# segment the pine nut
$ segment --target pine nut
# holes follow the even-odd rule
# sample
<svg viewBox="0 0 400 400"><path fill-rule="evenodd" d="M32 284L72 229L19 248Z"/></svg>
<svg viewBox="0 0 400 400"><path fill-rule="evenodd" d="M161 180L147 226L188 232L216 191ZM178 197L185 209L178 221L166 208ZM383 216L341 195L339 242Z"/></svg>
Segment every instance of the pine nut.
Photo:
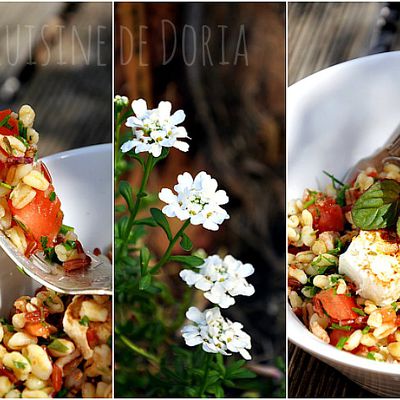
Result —
<svg viewBox="0 0 400 400"><path fill-rule="evenodd" d="M363 335L361 331L362 330L355 330L350 336L346 342L344 346L344 349L348 351L354 350L355 348L359 346L361 339Z"/></svg>
<svg viewBox="0 0 400 400"><path fill-rule="evenodd" d="M23 183L19 183L13 190L10 195L10 198L12 202L13 207L18 208L16 209L21 209L27 205L33 200L36 195L36 191L32 189L32 187L28 185Z"/></svg>

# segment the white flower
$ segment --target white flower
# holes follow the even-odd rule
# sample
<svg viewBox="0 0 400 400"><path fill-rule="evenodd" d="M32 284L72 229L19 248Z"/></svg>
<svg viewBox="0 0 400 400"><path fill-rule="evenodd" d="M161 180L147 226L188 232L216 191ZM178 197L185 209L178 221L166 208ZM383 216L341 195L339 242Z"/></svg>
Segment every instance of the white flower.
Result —
<svg viewBox="0 0 400 400"><path fill-rule="evenodd" d="M182 335L185 341L188 346L195 346L201 344L204 351L212 353L220 353L224 355L231 355L231 353L240 353L243 358L250 361L251 357L247 349L251 349L251 339L249 335L242 330L243 326L237 322L232 322L222 316L219 308L217 307L202 312L195 307L190 307L185 316L194 324L189 324L183 327L182 331Z"/></svg>
<svg viewBox="0 0 400 400"><path fill-rule="evenodd" d="M127 106L129 102L128 98L125 96L116 95L114 98L114 103L122 107Z"/></svg>
<svg viewBox="0 0 400 400"><path fill-rule="evenodd" d="M176 217L183 221L189 219L192 225L203 225L204 228L215 231L219 229L219 225L226 219L229 219L229 214L220 206L227 203L229 199L224 190L217 190L218 182L205 172L203 170L193 179L190 173L186 172L177 178L178 184L174 186L175 194L169 189L163 188L159 194L160 200L168 204L161 211L169 217Z"/></svg>
<svg viewBox="0 0 400 400"><path fill-rule="evenodd" d="M135 153L148 152L155 157L159 157L162 151L163 147L174 147L185 152L189 150L189 146L186 142L179 140L188 138L187 132L185 128L178 125L184 121L185 117L183 110L179 110L171 115L171 103L167 101L163 101L159 103L158 108L149 110L145 100L141 99L132 102L132 106L135 116L132 116L127 119L126 126L131 127L133 131L133 139L126 142L121 146L121 152L127 152L135 148Z"/></svg>
<svg viewBox="0 0 400 400"><path fill-rule="evenodd" d="M217 254L206 258L204 264L198 267L198 272L186 269L181 271L179 275L189 286L194 286L198 289L204 291L204 296L213 303L217 304L222 308L227 308L235 303L234 296L241 295L249 296L253 295L255 291L253 286L247 282L246 278L254 273L254 269L252 265L248 263L244 264L230 255L228 255L222 260Z"/></svg>

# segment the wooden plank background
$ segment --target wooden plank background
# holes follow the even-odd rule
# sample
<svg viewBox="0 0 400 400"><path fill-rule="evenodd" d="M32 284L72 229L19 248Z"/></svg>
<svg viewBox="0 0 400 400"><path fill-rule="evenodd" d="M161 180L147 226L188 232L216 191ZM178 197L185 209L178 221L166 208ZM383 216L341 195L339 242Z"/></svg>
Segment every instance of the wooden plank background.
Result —
<svg viewBox="0 0 400 400"><path fill-rule="evenodd" d="M395 32L391 35L382 37L379 27L383 24L382 16L386 15L385 3L289 3L288 16L288 82L292 84L309 75L332 65L372 53L380 45L384 42L388 43L388 50L400 50L400 36ZM345 397L356 398L377 396L363 389L331 367L323 363L291 344L289 350L288 380L289 384L288 391L289 397L327 397L338 398Z"/></svg>

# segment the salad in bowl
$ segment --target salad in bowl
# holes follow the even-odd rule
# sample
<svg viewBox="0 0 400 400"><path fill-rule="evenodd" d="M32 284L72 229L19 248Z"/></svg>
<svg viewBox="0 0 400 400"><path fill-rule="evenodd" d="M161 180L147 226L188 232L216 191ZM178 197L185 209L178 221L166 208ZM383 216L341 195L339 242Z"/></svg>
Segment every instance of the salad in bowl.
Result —
<svg viewBox="0 0 400 400"><path fill-rule="evenodd" d="M86 267L91 264L91 257L85 252L72 227L63 224L63 213L61 207L61 202L56 193L50 173L42 161L36 161L39 133L33 128L35 113L31 106L23 105L17 114L9 109L0 111L0 228L18 250L28 258L41 250L47 260L62 265L65 271L70 271Z"/></svg>
<svg viewBox="0 0 400 400"><path fill-rule="evenodd" d="M360 172L354 180L347 184L326 172L331 181L323 192L306 188L302 198L291 200L288 207L288 294L292 310L310 331L321 340L343 351L373 360L394 363L400 362L400 205L400 166L387 162L380 171L372 167Z"/></svg>

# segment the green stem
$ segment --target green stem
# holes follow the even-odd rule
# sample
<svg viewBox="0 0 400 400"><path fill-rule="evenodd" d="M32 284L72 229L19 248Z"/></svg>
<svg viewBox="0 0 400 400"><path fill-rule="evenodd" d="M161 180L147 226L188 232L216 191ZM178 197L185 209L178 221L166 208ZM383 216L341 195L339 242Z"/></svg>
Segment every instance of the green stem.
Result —
<svg viewBox="0 0 400 400"><path fill-rule="evenodd" d="M190 219L187 219L180 229L172 239L170 242L168 247L164 254L160 260L155 266L150 269L150 273L153 274L157 273L161 267L167 263L171 255L172 250L176 243L190 223Z"/></svg>
<svg viewBox="0 0 400 400"><path fill-rule="evenodd" d="M118 328L115 328L115 331L123 343L130 349L141 356L145 358L152 363L158 367L160 362L159 358L136 345L129 339L124 335L120 333Z"/></svg>
<svg viewBox="0 0 400 400"><path fill-rule="evenodd" d="M120 247L117 256L118 260L122 252L126 245L140 207L141 202L144 194L144 190L147 184L153 165L153 155L149 154L144 167L144 172L139 190L137 194L135 203L133 208L130 214L128 222L122 238L122 243Z"/></svg>
<svg viewBox="0 0 400 400"><path fill-rule="evenodd" d="M199 392L199 397L203 397L204 393L206 389L209 372L210 368L210 364L212 359L214 355L211 353L207 353L207 358L206 362L205 371L203 379L202 385Z"/></svg>

